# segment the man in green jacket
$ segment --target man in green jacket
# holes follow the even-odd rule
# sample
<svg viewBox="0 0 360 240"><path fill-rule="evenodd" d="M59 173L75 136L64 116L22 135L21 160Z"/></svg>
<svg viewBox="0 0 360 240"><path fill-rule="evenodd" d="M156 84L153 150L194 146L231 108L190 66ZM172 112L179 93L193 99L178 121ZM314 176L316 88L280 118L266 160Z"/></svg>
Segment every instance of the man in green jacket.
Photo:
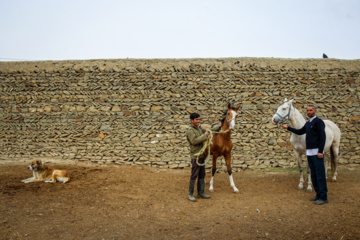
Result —
<svg viewBox="0 0 360 240"><path fill-rule="evenodd" d="M191 127L187 130L187 139L189 143L190 147L191 165L192 163L191 175L189 187L189 193L188 197L190 201L197 201L193 195L195 182L198 177L197 187L198 193L199 198L209 199L211 197L204 194L205 186L205 177L206 173L205 170L205 166L200 166L197 164L195 154L199 153L203 146L204 142L209 138L210 132L206 131L207 130L201 128L200 123L200 115L197 113L192 113L190 116L191 123ZM205 152L198 159L199 164L203 164L205 160ZM211 131L218 131L222 125L220 121L220 125L211 129Z"/></svg>

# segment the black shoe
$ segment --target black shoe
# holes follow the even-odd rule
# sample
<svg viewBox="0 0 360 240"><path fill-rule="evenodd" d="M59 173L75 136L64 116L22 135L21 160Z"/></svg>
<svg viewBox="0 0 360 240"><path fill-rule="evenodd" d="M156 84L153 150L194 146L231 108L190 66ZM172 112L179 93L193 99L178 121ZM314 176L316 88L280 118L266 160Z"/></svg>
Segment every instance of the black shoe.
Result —
<svg viewBox="0 0 360 240"><path fill-rule="evenodd" d="M316 205L321 205L329 202L327 201L329 200L325 199L327 200L319 199L314 202Z"/></svg>
<svg viewBox="0 0 360 240"><path fill-rule="evenodd" d="M195 180L190 180L189 186L189 190L188 199L191 201L195 202L197 201L193 195L194 190Z"/></svg>
<svg viewBox="0 0 360 240"><path fill-rule="evenodd" d="M309 199L311 201L316 201L320 198L318 197L314 197Z"/></svg>
<svg viewBox="0 0 360 240"><path fill-rule="evenodd" d="M208 199L212 197L211 196L205 195L204 190L205 192L205 179L198 179L198 198Z"/></svg>
<svg viewBox="0 0 360 240"><path fill-rule="evenodd" d="M199 198L207 199L211 198L211 196L203 194L199 194L198 197Z"/></svg>
<svg viewBox="0 0 360 240"><path fill-rule="evenodd" d="M194 196L189 194L188 197L189 200L195 202L197 201L195 197Z"/></svg>

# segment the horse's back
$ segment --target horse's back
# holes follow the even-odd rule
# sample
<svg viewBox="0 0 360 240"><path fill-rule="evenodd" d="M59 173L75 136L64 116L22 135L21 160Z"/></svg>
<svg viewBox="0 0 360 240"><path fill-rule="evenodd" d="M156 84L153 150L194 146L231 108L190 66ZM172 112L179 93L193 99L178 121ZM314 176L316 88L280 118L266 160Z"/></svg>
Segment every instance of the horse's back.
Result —
<svg viewBox="0 0 360 240"><path fill-rule="evenodd" d="M325 129L328 128L333 132L335 140L336 139L340 139L341 135L341 132L338 126L333 122L329 120L324 120L325 128Z"/></svg>
<svg viewBox="0 0 360 240"><path fill-rule="evenodd" d="M340 145L341 132L338 126L333 122L329 120L324 120L326 137L326 146L325 148L329 147L335 143L337 147Z"/></svg>

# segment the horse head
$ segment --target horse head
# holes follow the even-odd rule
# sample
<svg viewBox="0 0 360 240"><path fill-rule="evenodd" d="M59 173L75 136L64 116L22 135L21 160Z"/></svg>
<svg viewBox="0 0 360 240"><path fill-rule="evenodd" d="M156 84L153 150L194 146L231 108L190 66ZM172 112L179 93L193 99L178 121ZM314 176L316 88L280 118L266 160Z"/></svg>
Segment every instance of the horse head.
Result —
<svg viewBox="0 0 360 240"><path fill-rule="evenodd" d="M278 107L277 111L273 117L272 119L272 123L276 125L277 124L281 121L282 121L282 125L284 123L285 119L289 119L290 117L291 111L293 107L293 99L289 101L285 98L284 103Z"/></svg>
<svg viewBox="0 0 360 240"><path fill-rule="evenodd" d="M223 124L225 119L226 119L229 129L230 130L234 129L235 125L235 121L237 117L237 112L239 108L239 106L237 107L232 107L230 103L229 102L227 111L225 113L225 118L222 120Z"/></svg>

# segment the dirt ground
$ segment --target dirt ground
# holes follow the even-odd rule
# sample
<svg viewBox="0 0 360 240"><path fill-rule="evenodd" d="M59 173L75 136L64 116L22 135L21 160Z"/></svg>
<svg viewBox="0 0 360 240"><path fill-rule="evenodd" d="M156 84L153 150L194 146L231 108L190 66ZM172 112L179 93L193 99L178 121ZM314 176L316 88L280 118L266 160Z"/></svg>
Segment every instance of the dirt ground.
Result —
<svg viewBox="0 0 360 240"><path fill-rule="evenodd" d="M20 181L33 175L27 168L28 163L0 164L0 239L360 239L360 168L340 168L338 182L328 182L328 190L329 204L318 206L308 200L315 194L296 189L299 178L297 172L267 172L245 171L234 173L234 180L240 192L233 194L227 173L218 173L215 177L214 190L209 201L201 199L194 203L187 200L187 195L190 170L161 170L156 168L133 166L105 165L86 163L70 164L48 163L49 166L67 170L71 176L71 181L65 184L59 183L31 183L25 184ZM207 190L210 177L207 173Z"/></svg>

